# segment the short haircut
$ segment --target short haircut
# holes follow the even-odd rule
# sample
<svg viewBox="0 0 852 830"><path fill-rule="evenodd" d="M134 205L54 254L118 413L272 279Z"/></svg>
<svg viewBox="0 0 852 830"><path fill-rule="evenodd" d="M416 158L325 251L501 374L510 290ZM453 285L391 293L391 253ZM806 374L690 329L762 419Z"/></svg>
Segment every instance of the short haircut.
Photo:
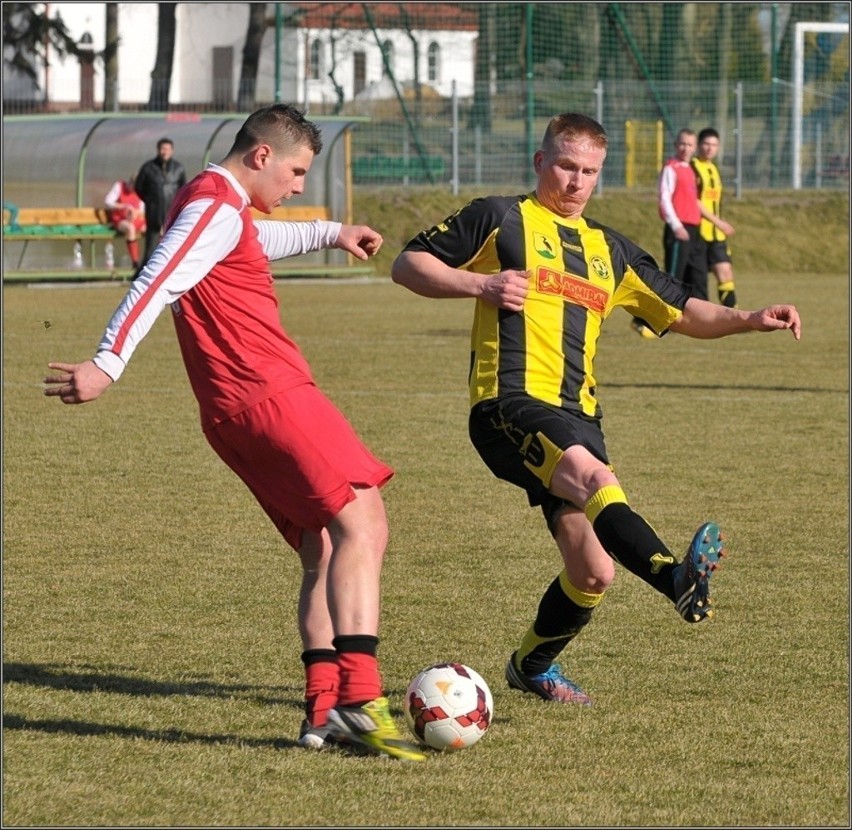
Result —
<svg viewBox="0 0 852 830"><path fill-rule="evenodd" d="M317 125L305 118L304 112L291 105L283 104L274 104L262 108L251 114L239 129L230 152L246 152L261 144L268 144L277 152L287 153L304 146L309 147L316 156L322 149L321 133Z"/></svg>
<svg viewBox="0 0 852 830"><path fill-rule="evenodd" d="M158 151L163 145L169 144L168 145L174 146L174 142L168 137L164 137L159 139L156 146Z"/></svg>
<svg viewBox="0 0 852 830"><path fill-rule="evenodd" d="M563 138L569 141L586 139L590 141L598 148L606 150L608 143L607 135L602 125L592 118L583 114L571 112L567 112L554 116L549 122L543 137L540 150L545 151L553 149L556 145L557 139Z"/></svg>
<svg viewBox="0 0 852 830"><path fill-rule="evenodd" d="M718 141L720 138L718 131L710 127L708 127L701 130L698 135L698 142L700 143L707 138L716 138Z"/></svg>
<svg viewBox="0 0 852 830"><path fill-rule="evenodd" d="M683 136L690 136L695 137L696 135L695 131L689 128L683 128L678 131L676 137L676 141L680 139Z"/></svg>

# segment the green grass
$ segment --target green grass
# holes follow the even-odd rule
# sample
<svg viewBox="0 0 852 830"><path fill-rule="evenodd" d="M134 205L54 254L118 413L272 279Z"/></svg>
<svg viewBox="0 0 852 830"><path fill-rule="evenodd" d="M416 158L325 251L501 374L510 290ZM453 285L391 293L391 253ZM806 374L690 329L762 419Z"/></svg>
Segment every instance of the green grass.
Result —
<svg viewBox="0 0 852 830"><path fill-rule="evenodd" d="M477 747L415 765L299 750L294 743L302 716L300 647L294 622L299 566L252 498L204 442L167 314L142 344L123 379L95 404L68 408L40 393L46 362L88 358L123 289L118 287L4 288L4 826L406 826L849 826L848 613L848 273L738 272L740 303L747 308L783 299L800 305L805 335L745 335L711 343L670 336L656 343L638 339L620 312L603 329L598 370L609 452L631 500L675 550L682 550L700 521L716 519L727 533L732 556L715 578L716 620L687 627L664 599L622 569L590 626L565 655L568 671L596 700L592 710L548 705L505 688L502 671L559 564L540 515L527 507L522 493L491 478L465 436L469 302L420 299L382 279L366 285L293 283L279 286L284 325L305 350L320 383L397 474L384 491L392 533L385 567L381 650L384 680L397 717L408 680L431 661L467 661L491 683L496 722Z"/></svg>

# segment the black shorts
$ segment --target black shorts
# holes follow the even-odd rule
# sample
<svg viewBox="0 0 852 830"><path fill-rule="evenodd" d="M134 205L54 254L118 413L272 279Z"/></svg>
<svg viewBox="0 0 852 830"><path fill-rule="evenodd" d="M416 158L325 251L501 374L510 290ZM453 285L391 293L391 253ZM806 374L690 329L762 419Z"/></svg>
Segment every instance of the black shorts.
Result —
<svg viewBox="0 0 852 830"><path fill-rule="evenodd" d="M707 250L707 260L710 267L716 264L723 263L731 263L731 252L726 241L706 242Z"/></svg>
<svg viewBox="0 0 852 830"><path fill-rule="evenodd" d="M551 494L548 488L556 465L565 449L579 444L609 467L600 420L548 404L526 395L513 395L507 397L483 401L472 408L469 417L469 433L471 441L482 459L495 476L520 487L526 491L531 506L541 506L552 533L554 517L566 505L582 509L584 505L575 505Z"/></svg>

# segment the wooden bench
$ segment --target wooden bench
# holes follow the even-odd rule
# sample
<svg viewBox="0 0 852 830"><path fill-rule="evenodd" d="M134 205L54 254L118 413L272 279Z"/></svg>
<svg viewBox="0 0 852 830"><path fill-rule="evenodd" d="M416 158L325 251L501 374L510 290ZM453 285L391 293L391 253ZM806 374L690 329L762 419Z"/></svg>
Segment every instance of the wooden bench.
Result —
<svg viewBox="0 0 852 830"><path fill-rule="evenodd" d="M41 228L48 229L44 232L55 232L61 235L65 227L80 228L99 228L108 227L109 223L106 209L95 207L72 207L18 208L16 214L6 202L4 208L4 233L23 234L38 234ZM14 225L10 223L14 214L16 221Z"/></svg>
<svg viewBox="0 0 852 830"><path fill-rule="evenodd" d="M4 242L23 242L16 267L3 270L3 280L31 280L60 278L97 279L133 276L127 268L119 274L120 269L99 267L96 262L96 244L121 238L109 224L106 209L98 207L48 208L20 208L4 202L3 236ZM23 270L22 265L29 242L49 241L89 242L88 262L78 269ZM254 218L292 221L332 220L327 206L286 204L274 209L271 214L264 214L252 208ZM299 265L298 258L271 263L274 274L328 274L340 272L352 273L359 268L351 266L315 266Z"/></svg>
<svg viewBox="0 0 852 830"><path fill-rule="evenodd" d="M116 231L110 226L107 209L92 207L62 208L21 208L16 211L4 205L4 240L62 239L100 239L116 237ZM330 220L330 212L326 206L279 206L269 216L252 208L252 214L257 219L269 219L291 221Z"/></svg>
<svg viewBox="0 0 852 830"><path fill-rule="evenodd" d="M89 261L94 269L96 241L102 240L112 241L117 235L116 231L110 226L106 209L91 207L61 208L16 208L8 204L4 204L4 214L3 235L4 243L13 242L23 242L15 271L20 271L29 243L34 241L65 240L89 244Z"/></svg>

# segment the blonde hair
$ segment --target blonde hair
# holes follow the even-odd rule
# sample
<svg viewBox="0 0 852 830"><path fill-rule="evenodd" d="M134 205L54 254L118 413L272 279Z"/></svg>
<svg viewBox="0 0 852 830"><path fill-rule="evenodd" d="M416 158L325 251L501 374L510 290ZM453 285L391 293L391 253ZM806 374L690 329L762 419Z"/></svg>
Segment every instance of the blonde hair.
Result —
<svg viewBox="0 0 852 830"><path fill-rule="evenodd" d="M588 140L596 147L606 150L608 145L607 135L602 125L592 118L580 113L567 112L555 116L550 120L543 137L540 149L544 151L552 150L556 145L558 139L564 139L569 141L580 140Z"/></svg>

